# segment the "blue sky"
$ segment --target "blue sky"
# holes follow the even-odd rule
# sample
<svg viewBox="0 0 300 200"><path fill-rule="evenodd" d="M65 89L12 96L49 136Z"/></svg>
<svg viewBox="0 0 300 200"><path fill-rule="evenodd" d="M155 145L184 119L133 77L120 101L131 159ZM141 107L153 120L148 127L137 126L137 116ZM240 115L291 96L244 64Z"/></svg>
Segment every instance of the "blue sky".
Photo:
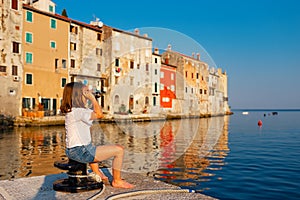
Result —
<svg viewBox="0 0 300 200"><path fill-rule="evenodd" d="M270 109L283 108L300 108L300 1L296 0L223 0L193 0L180 2L168 0L136 1L106 1L92 0L88 1L76 0L52 0L57 4L56 11L59 15L64 7L69 17L87 23L98 17L105 24L123 30L132 30L136 28L155 27L173 31L184 35L204 48L216 65L226 71L229 78L229 103L232 109L243 108L266 108ZM180 47L175 44L179 41L174 41L173 51L181 51ZM192 52L182 52L188 55ZM149 37L155 39L148 33Z"/></svg>

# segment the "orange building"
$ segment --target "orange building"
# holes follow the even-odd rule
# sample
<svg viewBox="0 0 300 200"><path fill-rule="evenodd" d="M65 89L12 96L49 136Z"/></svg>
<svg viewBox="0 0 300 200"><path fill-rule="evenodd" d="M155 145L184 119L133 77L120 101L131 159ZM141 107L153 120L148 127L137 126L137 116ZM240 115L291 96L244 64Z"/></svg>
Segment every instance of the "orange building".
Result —
<svg viewBox="0 0 300 200"><path fill-rule="evenodd" d="M173 106L173 99L177 98L176 97L176 69L174 66L163 63L161 66L160 75L161 73L160 82L160 86L161 84L160 91L160 104L162 108L172 108Z"/></svg>
<svg viewBox="0 0 300 200"><path fill-rule="evenodd" d="M64 86L68 79L68 53L69 41L68 37L69 31L69 22L63 17L55 14L53 10L49 6L49 12L39 10L29 5L23 4L23 42L22 40L23 48L23 67L22 100L22 108L28 110L36 109L36 105L41 103L46 114L56 114L59 108Z"/></svg>

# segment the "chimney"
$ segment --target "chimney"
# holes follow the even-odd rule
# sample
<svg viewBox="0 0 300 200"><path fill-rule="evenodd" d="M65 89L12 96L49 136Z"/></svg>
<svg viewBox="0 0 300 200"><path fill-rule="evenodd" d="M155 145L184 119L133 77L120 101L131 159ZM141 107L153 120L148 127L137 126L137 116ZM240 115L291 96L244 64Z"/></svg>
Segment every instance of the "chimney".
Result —
<svg viewBox="0 0 300 200"><path fill-rule="evenodd" d="M138 35L140 34L139 29L137 27L134 31L135 34Z"/></svg>
<svg viewBox="0 0 300 200"><path fill-rule="evenodd" d="M165 64L169 64L169 58L166 57L165 60Z"/></svg>
<svg viewBox="0 0 300 200"><path fill-rule="evenodd" d="M200 60L200 53L197 53L197 60Z"/></svg>
<svg viewBox="0 0 300 200"><path fill-rule="evenodd" d="M194 59L195 54L196 53L192 52L192 56Z"/></svg>
<svg viewBox="0 0 300 200"><path fill-rule="evenodd" d="M167 50L169 50L170 52L171 48L171 44L168 44L168 46Z"/></svg>
<svg viewBox="0 0 300 200"><path fill-rule="evenodd" d="M142 35L147 38L148 36L148 34L146 33Z"/></svg>
<svg viewBox="0 0 300 200"><path fill-rule="evenodd" d="M157 48L155 48L154 51L155 54L159 54L159 49Z"/></svg>

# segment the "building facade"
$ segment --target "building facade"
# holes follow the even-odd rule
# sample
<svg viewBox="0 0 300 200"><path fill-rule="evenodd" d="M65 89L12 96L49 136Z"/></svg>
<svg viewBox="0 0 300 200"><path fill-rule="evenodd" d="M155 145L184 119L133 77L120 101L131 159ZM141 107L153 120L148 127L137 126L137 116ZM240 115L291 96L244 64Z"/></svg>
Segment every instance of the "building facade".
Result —
<svg viewBox="0 0 300 200"><path fill-rule="evenodd" d="M23 16L22 7L22 2L15 0L10 1L1 1L0 4L1 7L0 12L1 19L0 28L0 82L1 88L0 92L0 103L1 101L0 112L2 114L16 116L21 115L20 108L21 104L22 82L22 75L23 71L22 64L22 34L23 24L22 20Z"/></svg>
<svg viewBox="0 0 300 200"><path fill-rule="evenodd" d="M23 69L22 94L22 106L23 112L27 110L37 110L37 105L42 104L46 115L56 115L58 112L64 86L69 79L68 71L69 49L68 51L69 26L69 22L61 17L57 16L50 9L48 12L37 9L30 5L24 4L23 7L23 24L22 39Z"/></svg>
<svg viewBox="0 0 300 200"><path fill-rule="evenodd" d="M214 69L200 59L200 54L189 56L173 51L170 44L167 49L160 54L156 47L153 51L152 40L147 34L143 34L137 29L131 32L118 29L106 25L97 19L89 24L74 20L55 13L55 4L50 0L10 0L1 3L0 45L1 49L0 72L0 82L4 89L0 91L0 99L2 103L0 109L1 113L19 116L28 111L33 112L41 109L46 116L59 114L63 90L66 83L76 81L81 81L93 91L103 109L104 113L108 115L153 114L171 114L189 116L206 116L230 113L228 102L227 74L220 69Z"/></svg>

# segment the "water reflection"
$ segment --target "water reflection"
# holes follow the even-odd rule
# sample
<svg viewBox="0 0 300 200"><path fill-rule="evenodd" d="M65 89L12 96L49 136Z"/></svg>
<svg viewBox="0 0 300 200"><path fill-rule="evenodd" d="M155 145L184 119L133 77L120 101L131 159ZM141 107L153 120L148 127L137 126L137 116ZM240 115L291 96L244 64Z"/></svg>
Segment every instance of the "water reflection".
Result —
<svg viewBox="0 0 300 200"><path fill-rule="evenodd" d="M54 161L64 157L65 139L64 127L33 127L27 128L21 127L23 128L16 128L12 131L4 133L0 133L1 134L0 141L0 152L1 150L0 159L1 163L5 163L5 165L0 165L0 180L31 176L45 175L62 172L52 166Z"/></svg>
<svg viewBox="0 0 300 200"><path fill-rule="evenodd" d="M112 125L102 124L95 125L93 128L93 140L98 144L119 143L126 147L126 158L124 164L124 169L130 172L141 173L147 173L151 172L157 179L181 186L187 186L198 185L204 181L209 181L210 177L214 176L214 171L222 169L222 165L224 165L224 159L229 151L228 146L228 130L229 116L219 117L197 119L186 119L169 121L145 123L121 122Z"/></svg>
<svg viewBox="0 0 300 200"><path fill-rule="evenodd" d="M91 129L93 142L98 145L118 143L124 146L126 150L125 158L123 168L128 172L152 174L157 179L181 186L186 187L193 187L199 185L204 181L209 181L214 174L214 170L220 170L224 164L224 159L229 151L228 146L228 130L229 116L219 117L195 119L186 119L166 121L140 122L136 123L128 121L124 122L95 124ZM9 179L21 177L53 174L62 172L53 166L54 161L58 160L65 156L65 130L63 126L59 127L17 128L10 132L0 134L0 161L7 164L0 166L0 179ZM111 159L104 163L111 166Z"/></svg>

